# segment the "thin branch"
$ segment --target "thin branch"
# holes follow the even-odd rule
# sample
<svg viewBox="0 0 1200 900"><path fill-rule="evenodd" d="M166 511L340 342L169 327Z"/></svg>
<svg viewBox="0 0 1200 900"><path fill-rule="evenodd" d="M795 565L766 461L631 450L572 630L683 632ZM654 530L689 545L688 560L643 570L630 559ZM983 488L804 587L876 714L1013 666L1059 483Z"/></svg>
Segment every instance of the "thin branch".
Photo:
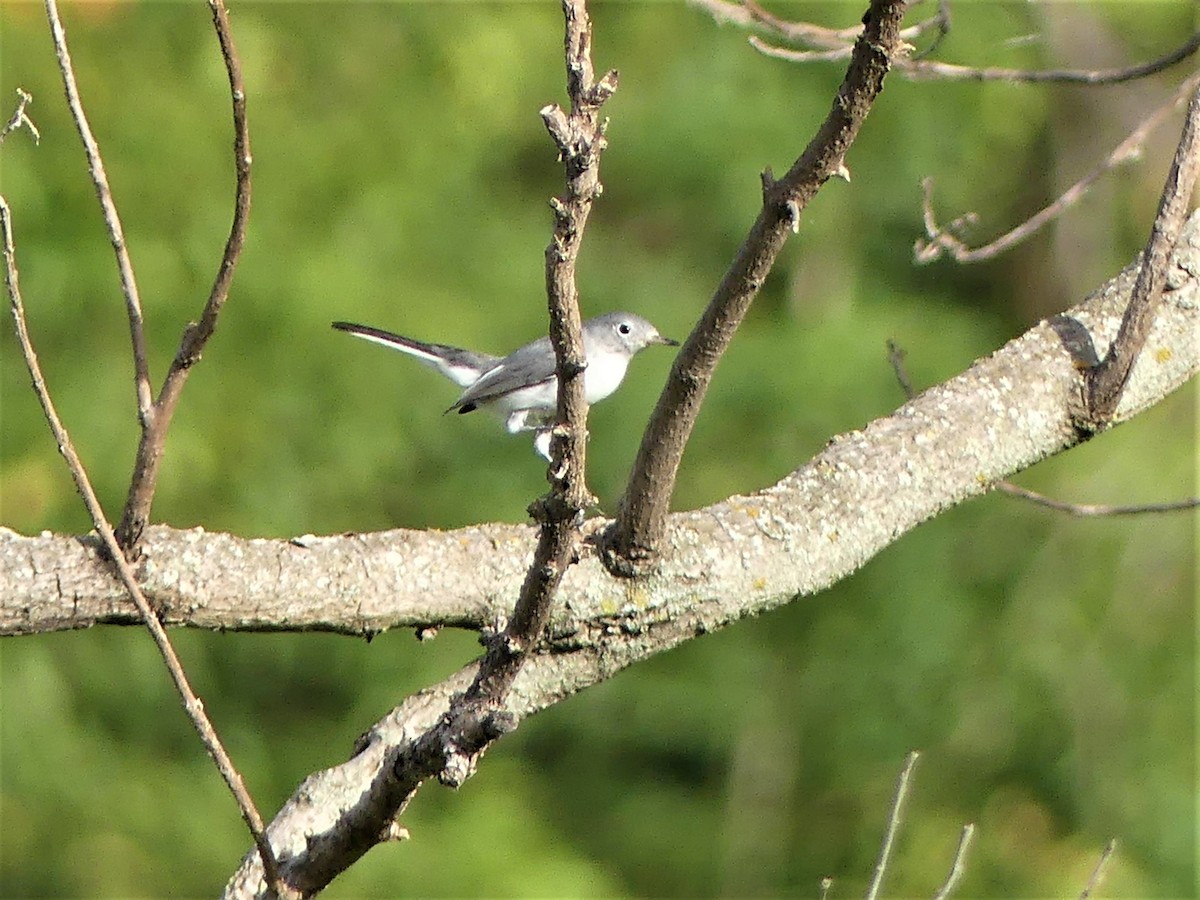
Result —
<svg viewBox="0 0 1200 900"><path fill-rule="evenodd" d="M244 242L251 200L251 152L246 110L246 94L240 63L223 0L208 0L230 87L234 136L234 161L236 177L233 220L214 282L198 322L188 324L153 408L154 416L144 419L126 503L116 533L125 552L133 557L143 530L148 521L167 435L177 405L191 368L200 358L203 348L214 332L219 314L227 299Z"/></svg>
<svg viewBox="0 0 1200 900"><path fill-rule="evenodd" d="M1094 183L1118 165L1140 156L1144 144L1149 135L1168 118L1200 83L1200 75L1193 75L1181 84L1169 101L1148 116L1093 170L1069 188L1053 202L1017 227L982 247L970 249L962 239L966 229L975 224L979 218L973 213L969 213L944 226L937 225L932 205L932 179L927 178L922 182L923 196L923 220L927 238L917 241L914 246L914 259L919 265L936 261L947 251L957 263L966 264L992 259L1029 237L1079 202Z"/></svg>
<svg viewBox="0 0 1200 900"><path fill-rule="evenodd" d="M1087 70L1062 69L1050 70L1033 70L999 67L975 67L956 65L925 59L903 60L898 67L898 72L905 77L914 80L948 80L1001 81L1023 83L1052 83L1096 86L1118 84L1150 76L1173 66L1193 55L1200 47L1200 33L1195 33L1181 46L1158 58L1145 63L1119 68Z"/></svg>
<svg viewBox="0 0 1200 900"><path fill-rule="evenodd" d="M1079 427L1095 432L1107 427L1147 337L1167 282L1168 262L1184 225L1197 176L1200 171L1200 86L1192 92L1181 137L1168 174L1148 243L1143 253L1137 281L1117 335L1101 363L1087 371L1083 387L1083 410L1076 420Z"/></svg>
<svg viewBox="0 0 1200 900"><path fill-rule="evenodd" d="M0 130L0 144L4 141L11 132L23 126L32 134L35 145L40 143L40 134L36 126L26 113L26 108L32 101L32 96L18 86L16 90L18 97L18 103L9 121Z"/></svg>
<svg viewBox="0 0 1200 900"><path fill-rule="evenodd" d="M771 269L788 236L797 227L803 209L829 177L845 173L845 157L882 87L885 75L903 45L898 34L906 5L902 0L871 0L851 63L828 116L808 146L784 177L776 182L769 172L763 174L763 205L754 224L699 321L679 353L646 430L615 522L604 537L602 550L606 565L616 574L635 575L652 566L664 532L671 496L684 449L717 365Z"/></svg>
<svg viewBox="0 0 1200 900"><path fill-rule="evenodd" d="M896 59L894 67L897 74L910 80L993 81L1090 85L1109 85L1123 83L1156 74L1183 61L1200 50L1200 32L1196 32L1182 45L1151 61L1130 66L1104 69L1064 69L1036 70L1008 67L977 67L947 63L926 59L933 46L917 57ZM805 45L802 49L785 48L752 35L748 40L756 50L770 57L801 63L837 61L850 58L857 29L832 29L806 22L784 20L766 11L753 0L742 0L740 14L729 8L738 6L721 0L692 0L720 21L732 21L744 27L762 26L777 38L791 43ZM935 47L949 30L949 5L942 1L936 14L900 33L901 39L910 43L932 27L938 29Z"/></svg>
<svg viewBox="0 0 1200 900"><path fill-rule="evenodd" d="M958 844L947 879L941 888L935 894L932 900L947 900L965 873L965 865L966 855L974 835L976 825L969 823L963 827Z"/></svg>
<svg viewBox="0 0 1200 900"><path fill-rule="evenodd" d="M785 40L797 43L804 43L811 47L821 49L846 49L846 58L861 29L857 26L840 29L835 29L806 22L784 20L770 13L753 0L742 0L742 4L750 15L751 21L761 25Z"/></svg>
<svg viewBox="0 0 1200 900"><path fill-rule="evenodd" d="M530 512L540 524L538 543L508 626L485 638L489 649L469 689L455 702L438 730L426 737L415 766L409 766L400 778L416 783L434 773L444 783L456 787L473 773L478 760L492 741L516 727L516 720L498 711L529 652L541 640L558 587L567 569L578 559L584 510L595 501L586 488L585 465L587 404L584 391L585 360L575 273L575 265L592 202L600 195L599 158L606 144L598 110L616 89L617 75L611 71L596 83L591 56L591 25L584 0L562 0L565 23L564 53L571 110L569 114L552 103L539 112L559 150L567 177L564 198L554 200L555 231L545 253L551 341L555 351L558 382L558 421L551 435L550 494L531 505Z"/></svg>
<svg viewBox="0 0 1200 900"><path fill-rule="evenodd" d="M852 46L841 46L833 48L814 50L799 50L784 48L771 44L756 36L751 36L747 39L751 46L766 56L796 63L829 62L834 62L846 60L851 56Z"/></svg>
<svg viewBox="0 0 1200 900"><path fill-rule="evenodd" d="M898 779L890 812L888 824L879 858L875 868L873 877L866 895L866 900L876 900L888 865L895 838L899 828L902 811L908 795L910 780L920 755L919 750L908 753L904 767Z"/></svg>
<svg viewBox="0 0 1200 900"><path fill-rule="evenodd" d="M913 385L905 364L906 351L901 348L894 340L888 339L887 344L889 361L906 399L910 400L917 395Z"/></svg>
<svg viewBox="0 0 1200 900"><path fill-rule="evenodd" d="M1117 842L1116 838L1112 838L1105 847L1087 883L1079 896L1079 900L1087 900L1101 884L1106 873L1107 867L1116 850Z"/></svg>
<svg viewBox="0 0 1200 900"><path fill-rule="evenodd" d="M183 701L184 709L230 790L257 846L268 881L280 896L287 896L280 881L277 863L266 837L263 821L239 773L224 748L198 697L191 688L183 668L165 630L150 606L121 550L69 435L54 406L29 335L19 286L9 206L0 196L0 230L3 234L3 247L6 286L17 336L35 391L53 435L101 541L124 586L146 625L162 657L177 692Z"/></svg>
<svg viewBox="0 0 1200 900"><path fill-rule="evenodd" d="M1058 500L1003 480L993 485L996 489L1013 496L1078 517L1120 516L1181 511L1200 507L1200 497L1187 498L1182 500L1151 504L1125 505L1075 504ZM916 394L904 361L907 353L890 338L887 343L890 364L906 399L912 400Z"/></svg>
<svg viewBox="0 0 1200 900"><path fill-rule="evenodd" d="M745 28L757 27L792 43L803 44L818 50L845 50L840 58L848 58L854 42L861 30L861 26L837 29L806 22L785 20L776 16L753 0L730 2L726 0L690 0L691 4L705 10L718 22L731 22ZM899 38L906 42L912 42L930 30L937 30L936 45L949 30L949 8L947 0L938 0L938 10L934 15L900 31Z"/></svg>
<svg viewBox="0 0 1200 900"><path fill-rule="evenodd" d="M1151 513L1161 513L1190 510L1200 507L1200 497L1192 497L1170 502L1130 505L1076 504L1058 500L1019 486L1007 481L996 483L996 488L1005 493L1031 502L1081 518L1092 517L1137 515Z"/></svg>
<svg viewBox="0 0 1200 900"><path fill-rule="evenodd" d="M56 0L45 0L45 6L69 108L84 147L89 169L115 256L128 317L134 362L136 394L139 418L143 430L151 425L155 415L152 396L142 311L138 290L120 219L110 188L99 148L90 128L80 97L62 23L57 10Z"/></svg>

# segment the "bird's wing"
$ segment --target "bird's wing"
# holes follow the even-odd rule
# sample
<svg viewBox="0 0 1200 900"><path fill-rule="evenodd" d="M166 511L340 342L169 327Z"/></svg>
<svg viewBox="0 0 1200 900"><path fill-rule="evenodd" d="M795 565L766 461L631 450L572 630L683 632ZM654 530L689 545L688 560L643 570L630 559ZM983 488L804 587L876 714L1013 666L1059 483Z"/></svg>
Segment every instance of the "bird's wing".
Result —
<svg viewBox="0 0 1200 900"><path fill-rule="evenodd" d="M434 369L461 387L468 387L477 382L482 374L494 368L502 358L451 346L422 342L370 326L338 321L332 323L332 327L364 339L405 353Z"/></svg>
<svg viewBox="0 0 1200 900"><path fill-rule="evenodd" d="M468 412L485 403L522 389L546 383L555 377L556 360L548 337L543 337L517 350L501 360L466 389L463 394L450 408Z"/></svg>

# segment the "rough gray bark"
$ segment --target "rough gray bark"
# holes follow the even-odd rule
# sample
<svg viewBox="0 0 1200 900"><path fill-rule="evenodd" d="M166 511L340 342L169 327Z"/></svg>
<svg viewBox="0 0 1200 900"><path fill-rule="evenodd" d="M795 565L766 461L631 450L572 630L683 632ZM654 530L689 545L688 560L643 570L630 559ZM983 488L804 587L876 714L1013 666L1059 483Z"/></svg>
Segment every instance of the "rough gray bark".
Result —
<svg viewBox="0 0 1200 900"><path fill-rule="evenodd" d="M955 378L924 393L863 430L837 437L822 453L771 488L670 518L669 546L657 577L627 583L611 578L591 553L567 574L552 628L560 635L617 623L645 628L664 619L692 621L702 631L834 584L917 524L1080 440L1070 421L1082 379L1060 335L1072 331L1061 316L1056 324L1043 322ZM315 629L360 634L407 626L483 627L511 609L537 536L529 525L485 524L449 532L400 530L364 535L265 540L156 526L148 529L138 578L172 624L239 630ZM99 562L92 539L46 534L29 538L0 528L0 634L23 634L138 621L124 591ZM1193 214L1171 261L1166 298L1116 418L1121 422L1160 400L1197 372L1200 355L1200 214ZM1131 265L1068 314L1088 331L1100 355L1117 330L1136 274ZM594 535L606 522L593 519L589 529Z"/></svg>
<svg viewBox="0 0 1200 900"><path fill-rule="evenodd" d="M1066 315L1041 323L957 377L925 392L892 414L834 440L814 459L766 490L670 518L663 566L650 579L615 580L591 552L566 574L545 644L530 655L505 702L514 722L689 638L815 592L845 577L916 525L1083 439L1071 423L1083 381L1077 360L1102 354L1118 328L1138 270L1130 266ZM395 531L376 534L283 540L249 540L197 530L148 529L139 576L147 592L163 605L169 622L227 629L324 629L358 633L399 626L457 625L480 628L509 607L520 586L536 535L530 526L482 525L450 532ZM389 839L395 816L418 786L402 777L417 740L447 711L451 696L471 682L475 664L408 700L373 727L348 763L310 776L274 819L268 833L289 883L318 889L379 841ZM121 589L97 559L94 540L47 534L31 538L0 530L0 633L18 634L137 620ZM1190 219L1170 263L1163 305L1115 418L1121 422L1162 399L1200 369L1200 213ZM251 852L226 889L232 897L263 892L260 857ZM595 519L588 531L595 536L606 523Z"/></svg>

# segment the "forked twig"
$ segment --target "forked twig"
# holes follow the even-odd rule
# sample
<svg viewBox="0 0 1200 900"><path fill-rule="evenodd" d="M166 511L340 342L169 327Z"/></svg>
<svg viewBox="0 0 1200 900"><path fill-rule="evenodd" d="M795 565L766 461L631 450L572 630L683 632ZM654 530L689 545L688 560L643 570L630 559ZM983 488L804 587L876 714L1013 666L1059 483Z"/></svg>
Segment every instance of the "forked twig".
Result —
<svg viewBox="0 0 1200 900"><path fill-rule="evenodd" d="M165 630L136 581L125 554L137 539L127 543L118 540L91 486L86 471L53 404L28 332L19 286L9 209L0 197L7 287L18 339L37 394L49 424L105 550L149 630L196 731L234 797L261 856L268 883L279 896L291 895L280 880L278 866L265 833L262 818L189 682ZM98 146L83 109L66 38L55 0L45 0L47 16L70 112L81 138L117 263L132 339L139 419L144 443L147 435L156 436L159 455L175 404L152 401L141 303L120 220ZM248 178L249 153L244 133L244 97L238 73L234 91L235 121L239 120L239 201L235 219L233 248L228 247L213 295L222 294L215 304L211 296L202 323L207 321L209 335L240 248L248 205L248 180L244 204L242 198L243 167ZM209 0L227 63L232 52L222 0ZM135 469L134 487L146 486L153 495L156 468L148 474Z"/></svg>
<svg viewBox="0 0 1200 900"><path fill-rule="evenodd" d="M785 20L771 13L754 0L731 2L727 0L690 0L691 4L705 10L718 22L728 21L745 28L759 27L793 43L804 44L813 49L850 50L861 29L859 25L837 29L801 21ZM938 11L933 15L899 31L901 41L912 42L931 30L938 31L937 42L949 30L949 7L946 0L938 0ZM848 58L848 51L839 58Z"/></svg>
<svg viewBox="0 0 1200 900"><path fill-rule="evenodd" d="M9 121L0 130L0 144L4 141L11 132L23 126L32 134L35 144L40 144L40 133L35 124L26 113L26 108L32 101L32 96L18 86L16 90L18 97L18 103Z"/></svg>
<svg viewBox="0 0 1200 900"><path fill-rule="evenodd" d="M19 284L9 206L0 195L0 230L2 234L6 286L18 341L30 375L32 384L59 449L62 454L108 557L116 568L120 579L142 617L162 657L177 692L183 701L184 709L230 790L258 848L270 884L284 897L277 864L266 836L262 820L240 774L230 759L204 710L202 702L192 689L177 655L165 631L140 588L133 573L118 544L81 461L52 401L29 335Z"/></svg>
<svg viewBox="0 0 1200 900"><path fill-rule="evenodd" d="M932 179L927 178L922 182L923 196L922 208L926 239L918 240L914 246L914 259L919 264L928 264L948 252L959 264L968 264L991 259L1026 239L1079 202L1094 183L1118 165L1140 155L1143 145L1150 134L1164 122L1200 83L1200 75L1193 75L1181 84L1169 101L1150 114L1094 169L1070 187L1049 205L1013 229L982 247L970 248L962 239L966 228L976 223L977 215L969 213L944 226L937 226L932 204Z"/></svg>
<svg viewBox="0 0 1200 900"><path fill-rule="evenodd" d="M153 415L143 422L128 495L116 533L124 551L131 555L136 553L137 544L148 521L167 434L188 375L215 329L218 316L227 298L244 242L251 200L251 153L246 108L246 94L240 63L223 0L208 0L230 88L234 134L234 159L236 178L233 220L214 282L198 321L187 326L153 408Z"/></svg>
<svg viewBox="0 0 1200 900"><path fill-rule="evenodd" d="M886 831L879 858L875 868L872 880L866 894L866 900L876 900L882 885L900 823L903 808L907 799L911 777L920 756L920 752L914 750L909 753L897 782Z"/></svg>

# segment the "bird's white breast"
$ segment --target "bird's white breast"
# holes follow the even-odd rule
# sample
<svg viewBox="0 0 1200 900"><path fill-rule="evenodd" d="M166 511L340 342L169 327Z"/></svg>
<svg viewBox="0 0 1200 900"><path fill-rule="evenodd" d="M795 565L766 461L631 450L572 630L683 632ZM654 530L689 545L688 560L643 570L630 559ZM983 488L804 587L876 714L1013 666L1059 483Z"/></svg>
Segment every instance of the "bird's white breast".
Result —
<svg viewBox="0 0 1200 900"><path fill-rule="evenodd" d="M593 404L611 395L620 385L625 375L630 357L619 353L592 354L584 373L585 396L589 404Z"/></svg>

